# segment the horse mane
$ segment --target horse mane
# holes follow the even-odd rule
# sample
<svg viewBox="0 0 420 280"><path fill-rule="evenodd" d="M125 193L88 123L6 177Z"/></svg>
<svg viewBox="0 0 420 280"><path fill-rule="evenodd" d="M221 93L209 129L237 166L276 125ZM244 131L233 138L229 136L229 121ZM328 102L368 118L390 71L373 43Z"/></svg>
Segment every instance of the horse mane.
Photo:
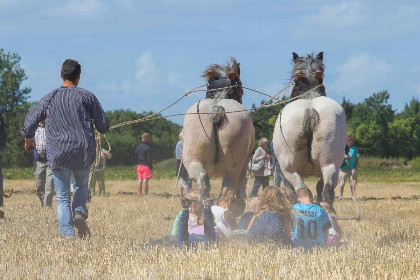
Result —
<svg viewBox="0 0 420 280"><path fill-rule="evenodd" d="M236 72L238 77L240 76L240 63L237 62L236 58L232 57L230 57L230 58L226 63L222 65L218 64L212 64L207 67L204 71L202 75L202 77L206 78L207 81L209 81L209 78L207 74L209 70L213 70L215 73L217 78L228 78L230 70L234 70Z"/></svg>
<svg viewBox="0 0 420 280"><path fill-rule="evenodd" d="M314 53L315 52L312 52L305 57L305 56L299 57L295 62L292 58L292 66L293 64L292 70L290 74L290 79L293 80L295 79L295 74L298 70L302 71L304 76L307 77L313 74L314 73L312 65L315 61L322 69L324 73L326 68L322 60L318 59Z"/></svg>

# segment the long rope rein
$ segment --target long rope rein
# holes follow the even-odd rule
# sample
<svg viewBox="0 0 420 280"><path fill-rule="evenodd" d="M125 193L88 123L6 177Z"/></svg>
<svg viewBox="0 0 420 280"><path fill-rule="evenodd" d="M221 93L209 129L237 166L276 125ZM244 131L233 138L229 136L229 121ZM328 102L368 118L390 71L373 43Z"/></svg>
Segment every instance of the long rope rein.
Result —
<svg viewBox="0 0 420 280"><path fill-rule="evenodd" d="M194 112L185 113L182 113L172 114L161 116L150 118L152 117L146 117L118 124L111 127L110 126L110 130L115 128L120 127L131 124L160 119L174 117L179 116L196 115L200 114L201 115L212 115L215 113L211 112L198 112L200 113ZM263 108L267 108L271 107L278 106L289 103L292 101L302 98L302 96L310 91L315 89L320 86L317 86L299 96L282 101L277 101L267 105L262 105L258 107L254 108L244 109L229 111L223 112L226 114L236 113L247 112L256 111Z"/></svg>
<svg viewBox="0 0 420 280"><path fill-rule="evenodd" d="M140 123L155 120L179 116L196 115L211 115L215 113L209 112L200 112L180 113L154 117L158 114L168 109L173 106L185 97L194 92L203 91L214 91L236 87L237 85L217 89L209 90L200 90L198 89L207 85L202 85L197 87L196 87L185 93L179 98L176 101L155 113L141 118L124 122L112 126L108 129L110 130L121 127L136 123ZM246 112L255 112L263 108L267 108L275 106L279 106L290 102L298 99L305 95L311 91L316 89L322 85L319 85L303 93L299 96L282 101L281 102L281 98L286 94L288 89L294 84L291 82L283 89L273 96L254 90L242 86L243 88L254 91L258 93L266 95L271 96L270 99L265 102L260 106L255 108L245 109L230 111L226 111L225 114L237 113ZM111 146L108 140L105 135L99 133L98 137L101 143L101 136L104 136L108 146L108 151L111 151ZM268 103L276 98L276 101L268 105ZM281 95L278 97L276 96Z"/></svg>
<svg viewBox="0 0 420 280"><path fill-rule="evenodd" d="M154 119L153 117L168 109L172 107L179 102L184 98L192 93L197 92L210 92L217 91L239 87L238 85L230 86L225 87L216 89L199 89L207 85L202 85L200 86L194 87L194 88L186 92L179 98L171 104L156 112L147 116L138 119L127 121L114 125L109 128L111 130L120 127L136 123L142 122L146 120L150 120ZM273 100L274 96L255 90L242 86L242 88L270 97L270 100ZM166 117L171 117L176 115L169 115ZM291 86L289 84L285 89L286 89ZM201 112L198 114L206 114Z"/></svg>
<svg viewBox="0 0 420 280"><path fill-rule="evenodd" d="M175 196L176 188L179 182L181 167L182 169L183 161L181 157L181 160L180 165L177 172L177 178L175 183L171 200L170 205L168 209L168 215L165 217L163 218L169 220L173 218L170 215L170 214L172 210L173 203Z"/></svg>

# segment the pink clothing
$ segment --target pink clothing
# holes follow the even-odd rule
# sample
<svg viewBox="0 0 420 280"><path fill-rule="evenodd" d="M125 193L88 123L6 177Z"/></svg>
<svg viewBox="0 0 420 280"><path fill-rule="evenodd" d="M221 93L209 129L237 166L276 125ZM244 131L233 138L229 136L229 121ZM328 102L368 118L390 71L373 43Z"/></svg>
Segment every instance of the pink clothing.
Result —
<svg viewBox="0 0 420 280"><path fill-rule="evenodd" d="M137 167L137 171L138 179L148 179L152 178L152 175L153 173L149 166L139 165Z"/></svg>
<svg viewBox="0 0 420 280"><path fill-rule="evenodd" d="M339 244L340 238L338 235L334 235L330 234L327 239L326 243L328 244L326 245L333 246L337 246Z"/></svg>
<svg viewBox="0 0 420 280"><path fill-rule="evenodd" d="M197 226L195 227L194 227L188 230L189 234L197 234L204 235L204 226ZM215 229L215 233L217 239L221 234L221 230L216 226Z"/></svg>

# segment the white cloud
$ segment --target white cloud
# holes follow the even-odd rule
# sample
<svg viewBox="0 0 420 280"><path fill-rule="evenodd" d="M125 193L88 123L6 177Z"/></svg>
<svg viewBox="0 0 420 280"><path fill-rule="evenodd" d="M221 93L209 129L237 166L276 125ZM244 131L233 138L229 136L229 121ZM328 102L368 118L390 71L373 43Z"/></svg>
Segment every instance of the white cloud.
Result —
<svg viewBox="0 0 420 280"><path fill-rule="evenodd" d="M153 60L153 56L152 54L147 52L147 53L142 54L136 61L136 66L137 64L138 70L136 71L135 78L137 79L141 79L147 75L155 70L155 64Z"/></svg>
<svg viewBox="0 0 420 280"><path fill-rule="evenodd" d="M331 28L344 28L360 24L365 17L364 12L364 7L358 2L348 2L335 5L325 5L321 7L318 13L306 16L305 15L302 19L305 23L318 25Z"/></svg>
<svg viewBox="0 0 420 280"><path fill-rule="evenodd" d="M336 71L337 77L335 81L332 85L332 89L342 95L361 96L365 96L367 91L371 93L370 91L375 91L382 88L387 84L387 80L391 77L392 66L383 60L366 53L355 55L348 58Z"/></svg>
<svg viewBox="0 0 420 280"><path fill-rule="evenodd" d="M45 13L51 16L63 17L72 18L79 18L83 19L90 20L96 19L104 13L105 9L104 3L100 0L66 0L64 4L65 5L53 7L46 9Z"/></svg>
<svg viewBox="0 0 420 280"><path fill-rule="evenodd" d="M178 84L180 77L176 72L171 71L168 75L168 79L167 80L170 85L174 85Z"/></svg>
<svg viewBox="0 0 420 280"><path fill-rule="evenodd" d="M299 23L294 31L290 34L299 39L322 38L327 41L330 40L335 40L346 43L356 43L360 41L395 38L398 38L418 33L417 27L420 23L420 6L414 2L409 4L401 3L394 5L380 5L375 1L355 1L333 4L327 4L320 6L318 10L314 13L305 15L301 17Z"/></svg>

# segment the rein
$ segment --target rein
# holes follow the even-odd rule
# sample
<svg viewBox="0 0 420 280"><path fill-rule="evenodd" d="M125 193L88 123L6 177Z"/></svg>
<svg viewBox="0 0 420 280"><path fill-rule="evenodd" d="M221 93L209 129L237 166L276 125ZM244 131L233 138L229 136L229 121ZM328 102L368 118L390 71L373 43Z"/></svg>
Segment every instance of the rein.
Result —
<svg viewBox="0 0 420 280"><path fill-rule="evenodd" d="M203 124L202 121L200 114L199 106L201 101L201 99L200 99L197 104L197 114L199 118L201 126L202 126L204 132L205 132L206 136L210 142L210 140L211 140L207 133Z"/></svg>

